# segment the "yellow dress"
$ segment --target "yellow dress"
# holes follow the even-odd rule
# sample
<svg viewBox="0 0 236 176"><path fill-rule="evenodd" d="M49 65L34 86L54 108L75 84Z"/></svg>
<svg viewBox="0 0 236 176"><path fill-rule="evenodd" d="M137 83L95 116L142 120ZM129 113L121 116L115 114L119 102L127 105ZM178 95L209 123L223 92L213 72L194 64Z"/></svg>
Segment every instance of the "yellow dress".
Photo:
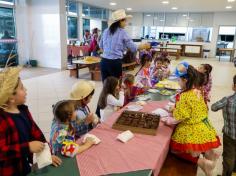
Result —
<svg viewBox="0 0 236 176"><path fill-rule="evenodd" d="M198 90L193 89L186 92L181 93L179 99L176 103L176 107L173 113L174 118L181 121L177 126L172 136L171 143L171 149L173 150L186 152L193 151L198 151L203 152L213 148L219 147L220 143L219 138L218 138L215 130L211 124L208 119L208 109L203 97Z"/></svg>

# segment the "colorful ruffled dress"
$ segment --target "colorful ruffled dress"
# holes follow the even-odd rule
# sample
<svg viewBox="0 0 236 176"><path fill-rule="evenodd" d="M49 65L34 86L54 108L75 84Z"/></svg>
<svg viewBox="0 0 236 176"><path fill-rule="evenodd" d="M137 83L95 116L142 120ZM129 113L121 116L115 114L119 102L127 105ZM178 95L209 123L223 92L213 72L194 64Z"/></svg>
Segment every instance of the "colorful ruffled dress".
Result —
<svg viewBox="0 0 236 176"><path fill-rule="evenodd" d="M135 81L137 86L142 88L145 87L152 87L151 81L150 70L149 68L142 68L138 73L135 78Z"/></svg>
<svg viewBox="0 0 236 176"><path fill-rule="evenodd" d="M215 130L211 124L208 118L208 110L203 97L199 91L195 89L189 90L191 91L184 92L176 96L176 105L175 109L173 113L174 118L181 121L176 127L171 139L171 145L170 143L171 150L181 152L187 152L185 153L194 152L204 152L209 150L213 148L216 148L221 145L218 137Z"/></svg>

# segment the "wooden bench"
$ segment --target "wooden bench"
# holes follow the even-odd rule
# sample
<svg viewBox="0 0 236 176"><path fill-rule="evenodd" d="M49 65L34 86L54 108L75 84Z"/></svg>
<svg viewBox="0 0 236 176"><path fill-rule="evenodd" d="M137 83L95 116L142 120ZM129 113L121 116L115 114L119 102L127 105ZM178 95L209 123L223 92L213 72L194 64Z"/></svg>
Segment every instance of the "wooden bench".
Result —
<svg viewBox="0 0 236 176"><path fill-rule="evenodd" d="M133 62L129 63L122 63L122 69L125 70L134 70L135 67L137 63L136 62Z"/></svg>
<svg viewBox="0 0 236 176"><path fill-rule="evenodd" d="M159 174L159 176L196 176L197 174L197 164L193 164L184 160L178 158L172 154L169 153L161 170Z"/></svg>

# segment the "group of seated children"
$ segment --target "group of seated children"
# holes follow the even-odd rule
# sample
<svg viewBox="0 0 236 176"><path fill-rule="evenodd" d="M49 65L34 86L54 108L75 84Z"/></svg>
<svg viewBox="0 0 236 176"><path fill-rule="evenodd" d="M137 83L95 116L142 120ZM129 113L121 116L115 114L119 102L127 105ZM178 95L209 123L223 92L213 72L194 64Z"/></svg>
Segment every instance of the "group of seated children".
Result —
<svg viewBox="0 0 236 176"><path fill-rule="evenodd" d="M99 121L104 122L119 108L144 92L146 88L150 88L160 80L166 78L170 75L169 66L170 63L166 56L161 56L154 58L154 66L151 70L152 57L146 53L141 56L141 67L136 75L127 74L123 79L123 83L117 78L113 77L109 77L105 80L102 91L99 98L98 104L100 108L101 119L91 112L88 106L91 100L95 90L94 84L89 81L79 81L73 85L69 100L60 101L53 106L53 119L50 136L50 144L52 151L52 164L59 167L61 160L56 155L65 151L65 145L74 143L73 150L74 154L80 153L94 145L95 143L94 139L89 137L79 145L75 143L76 139L87 133L97 125ZM197 70L186 62L182 62L177 66L175 74L179 79L181 91L176 97L176 102L174 107L170 108L173 114L174 120L178 123L171 139L170 147L172 152L178 156L198 164L208 176L212 175L212 171L219 156L214 150L220 145L220 141L213 126L209 120L207 103L210 99L210 93L212 81L211 74L212 67L208 64L202 64ZM0 149L0 175L27 175L31 170L32 158L32 154L42 152L45 146L46 140L43 134L34 121L28 109L24 104L26 100L26 91L19 77L20 67L12 67L0 72L0 77L1 81L0 86L0 143L2 147ZM235 142L235 133L229 131L236 127L228 123L228 113L235 122L235 93L230 100L225 98L213 105L211 110L225 109L225 121L227 128L224 128L224 138ZM232 106L229 113L227 107L231 102ZM234 90L236 85L234 77ZM152 78L156 78L154 83ZM230 166L235 166L232 162Z"/></svg>
<svg viewBox="0 0 236 176"><path fill-rule="evenodd" d="M170 75L170 60L167 53L162 53L159 55L158 55L155 53L151 55L152 54L147 53L143 53L140 58L140 64L141 66L139 70L136 74L136 80L137 86L146 88L150 88L152 87L160 81L169 77Z"/></svg>

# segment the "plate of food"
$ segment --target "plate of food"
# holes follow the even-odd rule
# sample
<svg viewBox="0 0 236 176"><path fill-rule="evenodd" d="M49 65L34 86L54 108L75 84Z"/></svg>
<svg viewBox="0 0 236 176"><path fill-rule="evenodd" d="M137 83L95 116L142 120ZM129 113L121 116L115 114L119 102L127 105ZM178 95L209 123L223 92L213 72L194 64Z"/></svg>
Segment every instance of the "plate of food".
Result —
<svg viewBox="0 0 236 176"><path fill-rule="evenodd" d="M149 89L148 92L151 93L158 93L160 91L156 89Z"/></svg>
<svg viewBox="0 0 236 176"><path fill-rule="evenodd" d="M83 61L86 63L93 63L100 62L100 58L98 57L90 56L86 56L88 57L85 57Z"/></svg>
<svg viewBox="0 0 236 176"><path fill-rule="evenodd" d="M159 92L161 95L170 96L174 94L174 92L169 90L164 89Z"/></svg>
<svg viewBox="0 0 236 176"><path fill-rule="evenodd" d="M141 95L137 96L137 99L140 101L146 101L150 99L150 96L148 95Z"/></svg>
<svg viewBox="0 0 236 176"><path fill-rule="evenodd" d="M177 90L181 89L181 88L178 83L174 82L170 84L168 84L164 86L166 89Z"/></svg>

